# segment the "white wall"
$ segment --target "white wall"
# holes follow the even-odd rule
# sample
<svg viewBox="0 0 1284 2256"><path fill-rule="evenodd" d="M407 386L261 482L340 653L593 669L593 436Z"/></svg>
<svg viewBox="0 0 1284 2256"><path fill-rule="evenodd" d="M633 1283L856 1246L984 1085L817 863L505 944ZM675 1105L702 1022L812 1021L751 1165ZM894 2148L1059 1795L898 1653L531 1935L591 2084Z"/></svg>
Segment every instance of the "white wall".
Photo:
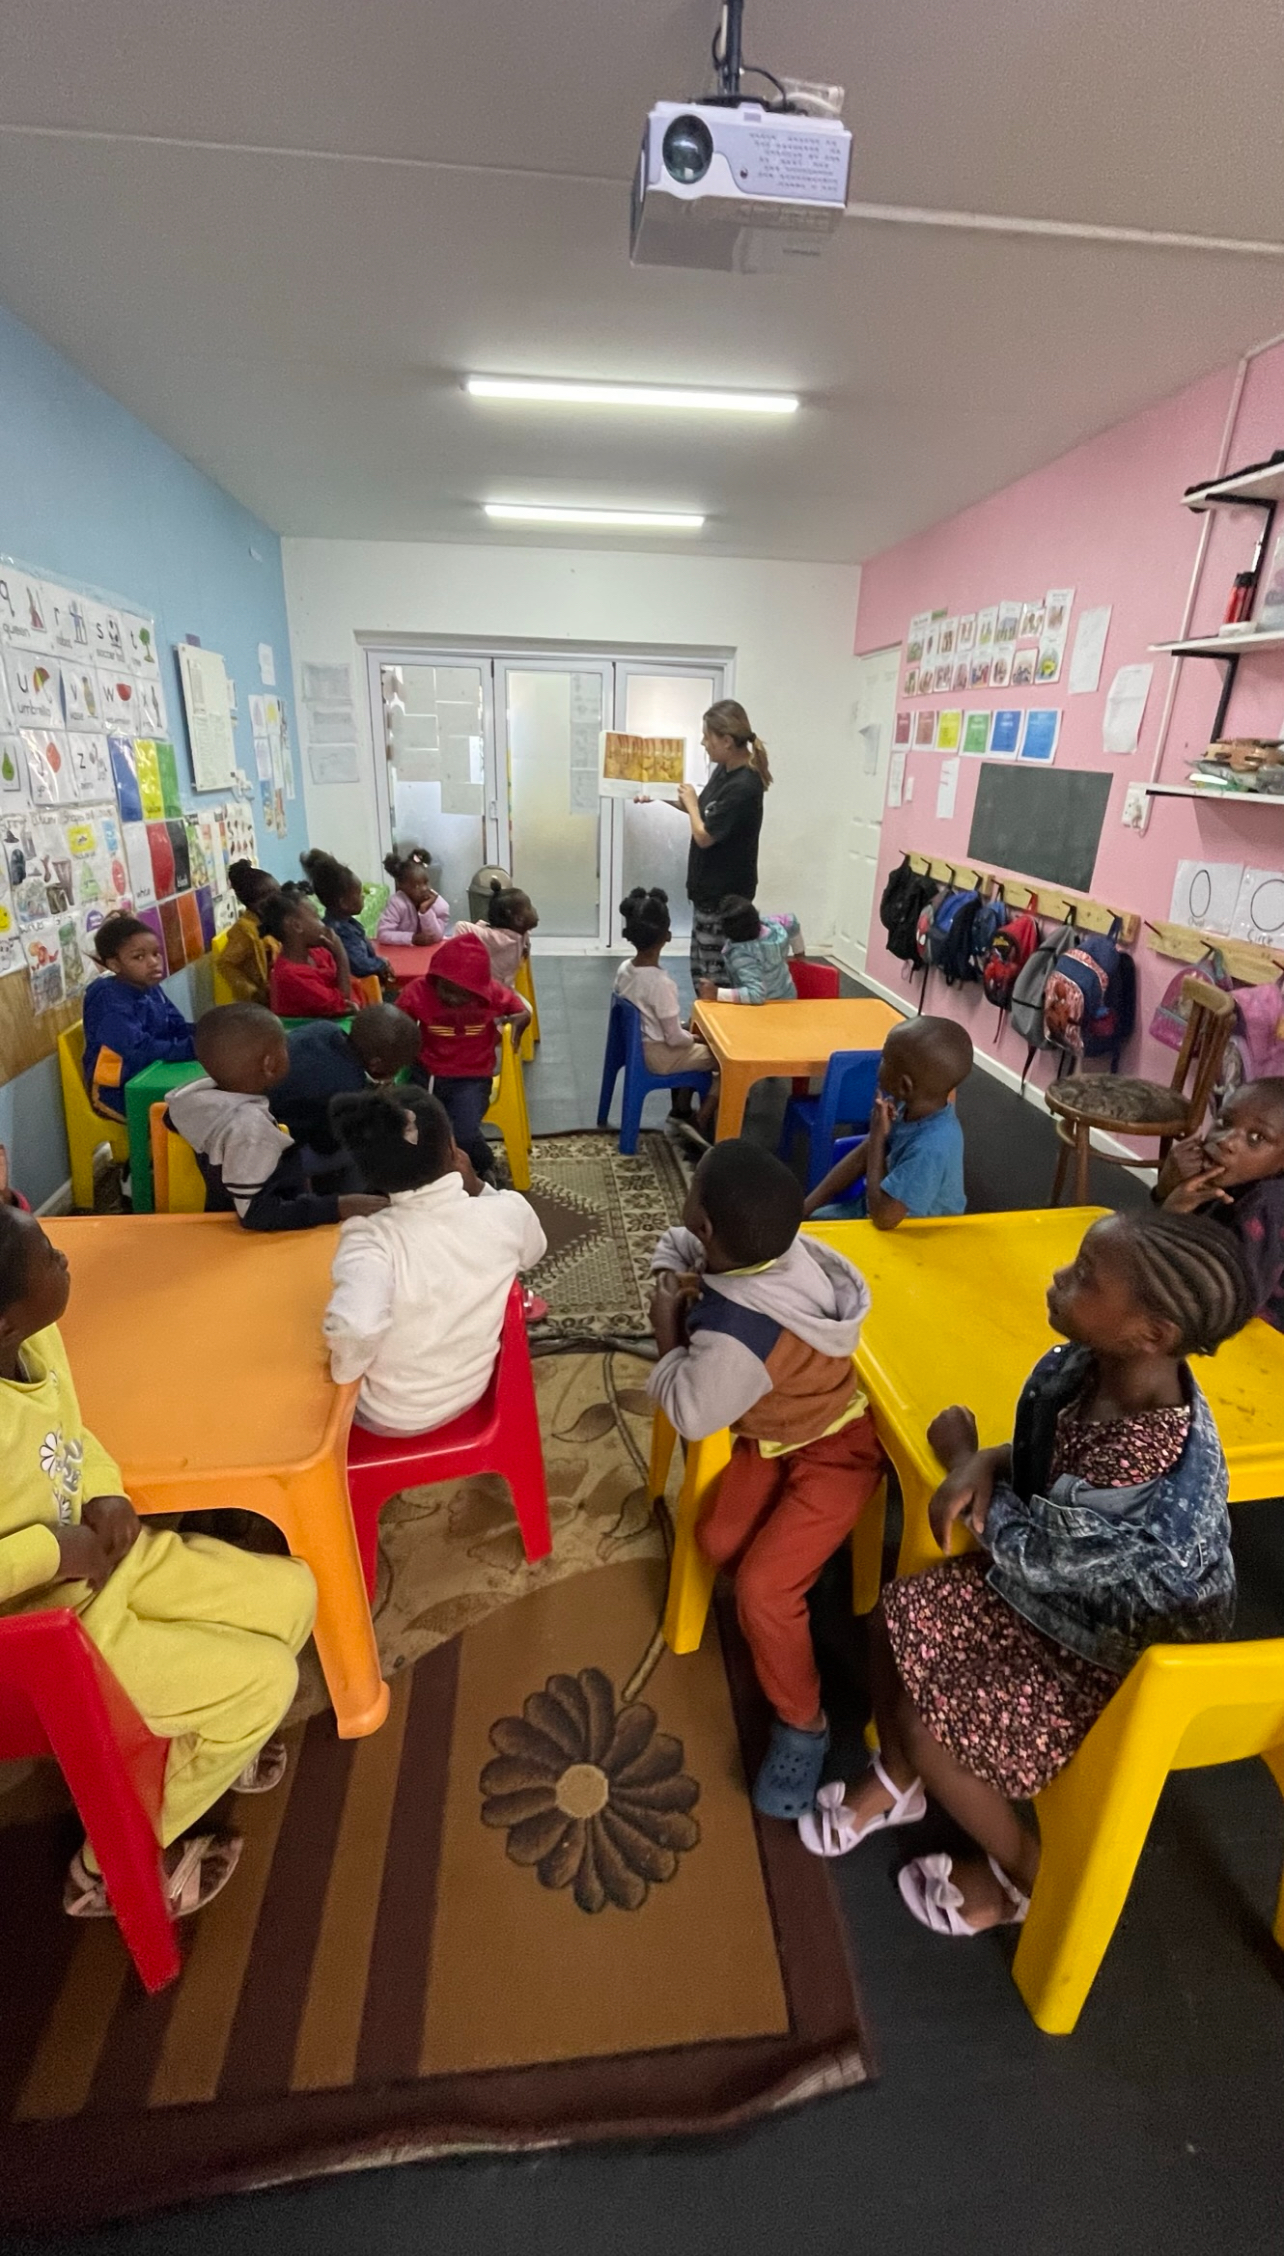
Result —
<svg viewBox="0 0 1284 2256"><path fill-rule="evenodd" d="M363 782L355 786L313 785L306 760L306 716L300 712L310 839L341 854L367 876L379 861L364 659L356 641L415 637L559 641L578 647L730 650L734 655L734 690L769 749L775 777L764 824L759 895L762 905L794 909L814 946L830 938L844 822L848 778L855 766L853 633L860 574L856 567L537 548L352 542L286 538L283 559L295 668L311 660L353 665L362 731Z"/></svg>

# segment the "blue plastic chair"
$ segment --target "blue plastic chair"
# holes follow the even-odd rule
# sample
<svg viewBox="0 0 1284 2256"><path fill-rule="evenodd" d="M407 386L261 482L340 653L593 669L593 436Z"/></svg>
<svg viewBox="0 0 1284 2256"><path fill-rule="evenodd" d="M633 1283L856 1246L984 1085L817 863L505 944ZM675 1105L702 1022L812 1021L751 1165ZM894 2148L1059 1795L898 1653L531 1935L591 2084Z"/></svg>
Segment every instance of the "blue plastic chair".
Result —
<svg viewBox="0 0 1284 2256"><path fill-rule="evenodd" d="M712 1083L708 1072L686 1071L654 1076L647 1068L644 1056L640 1015L636 1006L617 994L611 1003L598 1115L598 1127L606 1127L618 1073L624 1072L619 1149L624 1155L636 1154L643 1105L648 1094L661 1089L692 1088L706 1095Z"/></svg>
<svg viewBox="0 0 1284 2256"><path fill-rule="evenodd" d="M881 1061L881 1051L834 1052L830 1058L819 1097L792 1098L786 1109L779 1152L788 1160L796 1131L802 1129L809 1138L806 1190L810 1193L834 1165L834 1146L840 1125L863 1133L868 1129Z"/></svg>
<svg viewBox="0 0 1284 2256"><path fill-rule="evenodd" d="M826 1210L820 1210L826 1219L866 1219L866 1177L862 1174L852 1182L842 1196L830 1203L836 1211L831 1217ZM829 1166L835 1166L864 1139L862 1135L837 1138L832 1147ZM819 1215L813 1215L812 1220L819 1219Z"/></svg>

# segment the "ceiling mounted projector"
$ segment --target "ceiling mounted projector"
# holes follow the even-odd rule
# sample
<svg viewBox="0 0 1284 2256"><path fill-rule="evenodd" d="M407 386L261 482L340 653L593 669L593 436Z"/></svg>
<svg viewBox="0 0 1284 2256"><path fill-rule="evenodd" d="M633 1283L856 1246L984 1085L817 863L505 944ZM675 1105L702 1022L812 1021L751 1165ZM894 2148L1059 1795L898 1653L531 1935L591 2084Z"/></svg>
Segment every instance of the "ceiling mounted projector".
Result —
<svg viewBox="0 0 1284 2256"><path fill-rule="evenodd" d="M852 137L841 122L842 89L778 80L741 62L742 0L727 0L714 50L719 90L690 103L658 102L648 117L631 199L630 254L632 263L730 271L777 271L797 259L816 257L843 217L847 200ZM741 71L771 80L780 98L774 103L742 94Z"/></svg>

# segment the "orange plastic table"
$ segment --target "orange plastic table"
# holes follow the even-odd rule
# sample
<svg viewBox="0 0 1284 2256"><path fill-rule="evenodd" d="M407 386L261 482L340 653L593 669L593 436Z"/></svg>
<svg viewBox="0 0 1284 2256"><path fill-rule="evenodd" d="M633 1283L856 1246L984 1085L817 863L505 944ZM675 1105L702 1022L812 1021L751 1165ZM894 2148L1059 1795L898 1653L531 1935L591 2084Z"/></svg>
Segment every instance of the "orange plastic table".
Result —
<svg viewBox="0 0 1284 2256"><path fill-rule="evenodd" d="M439 943L419 947L384 943L376 949L391 966L393 978L398 988L405 987L428 970Z"/></svg>
<svg viewBox="0 0 1284 2256"><path fill-rule="evenodd" d="M361 1737L379 1729L388 1707L348 1500L345 1452L357 1391L332 1384L321 1328L338 1230L327 1228L266 1234L245 1231L233 1217L194 1215L50 1219L44 1227L71 1264L72 1295L62 1328L85 1421L120 1463L126 1488L142 1514L237 1506L269 1518L315 1574L318 1588L316 1644L342 1737Z"/></svg>
<svg viewBox="0 0 1284 2256"><path fill-rule="evenodd" d="M756 1080L771 1077L810 1077L824 1072L833 1053L840 1050L880 1050L889 1032L902 1021L903 1014L879 999L835 998L772 1003L757 1006L697 1002L692 1019L717 1058L721 1077L717 1134L719 1141L740 1134L748 1091Z"/></svg>

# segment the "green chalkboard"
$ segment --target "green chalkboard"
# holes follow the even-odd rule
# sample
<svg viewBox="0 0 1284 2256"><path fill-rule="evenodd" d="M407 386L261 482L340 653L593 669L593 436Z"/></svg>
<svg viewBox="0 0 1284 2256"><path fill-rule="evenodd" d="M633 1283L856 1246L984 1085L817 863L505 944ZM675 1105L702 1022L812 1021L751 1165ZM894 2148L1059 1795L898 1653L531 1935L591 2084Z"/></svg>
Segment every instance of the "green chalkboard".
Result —
<svg viewBox="0 0 1284 2256"><path fill-rule="evenodd" d="M1066 770L986 762L981 769L968 846L968 859L1077 893L1090 890L1112 778L1109 773Z"/></svg>

